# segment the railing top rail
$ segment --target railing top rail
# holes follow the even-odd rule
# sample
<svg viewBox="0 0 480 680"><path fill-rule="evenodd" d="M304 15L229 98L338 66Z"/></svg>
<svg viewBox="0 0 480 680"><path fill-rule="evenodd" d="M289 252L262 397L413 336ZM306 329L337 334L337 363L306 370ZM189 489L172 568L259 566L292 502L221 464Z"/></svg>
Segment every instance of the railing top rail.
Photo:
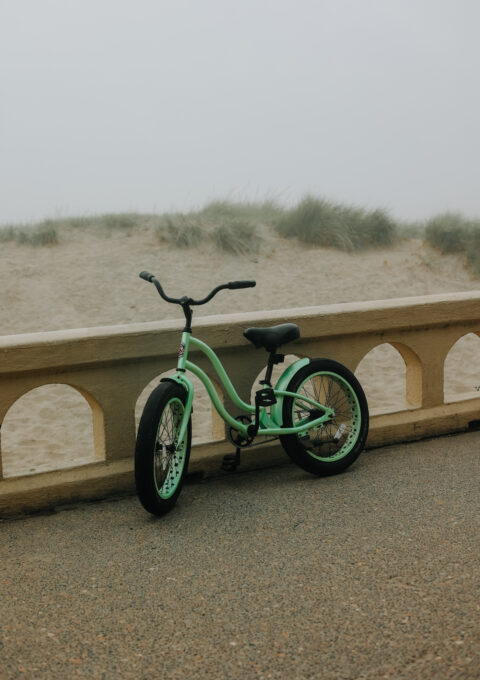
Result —
<svg viewBox="0 0 480 680"><path fill-rule="evenodd" d="M247 345L242 333L246 326L275 324L287 319L301 326L302 339L363 334L388 330L427 328L446 324L451 326L480 321L480 291L390 299L378 301L355 302L287 309L282 309L200 317L195 318L193 329L195 335L203 336L213 348L232 348ZM177 354L179 335L184 319L174 319L165 321L42 332L4 336L0 336L0 374L57 367L116 362L159 355L172 356ZM158 341L158 333L162 334L161 347Z"/></svg>

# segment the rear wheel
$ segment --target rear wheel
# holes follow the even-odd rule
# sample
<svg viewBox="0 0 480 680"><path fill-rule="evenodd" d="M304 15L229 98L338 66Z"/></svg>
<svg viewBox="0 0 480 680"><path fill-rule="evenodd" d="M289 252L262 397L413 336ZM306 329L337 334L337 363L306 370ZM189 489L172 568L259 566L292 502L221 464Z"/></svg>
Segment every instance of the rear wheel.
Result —
<svg viewBox="0 0 480 680"><path fill-rule="evenodd" d="M284 435L280 437L281 443L289 457L302 468L316 475L331 475L342 471L354 462L364 448L368 432L369 419L368 406L362 387L351 371L337 362L327 359L314 359L294 375L287 387L287 391L296 393L298 397L285 397L283 405L283 427L292 427L307 418L314 420L322 414L300 398L305 396L335 411L330 421L320 427L309 429L300 434Z"/></svg>
<svg viewBox="0 0 480 680"><path fill-rule="evenodd" d="M186 391L181 385L171 382L163 382L151 394L142 413L137 436L135 455L135 479L138 496L144 508L149 512L156 515L163 515L174 506L180 493L189 462L191 442L191 417L188 423L186 434L181 443L178 439L186 401Z"/></svg>

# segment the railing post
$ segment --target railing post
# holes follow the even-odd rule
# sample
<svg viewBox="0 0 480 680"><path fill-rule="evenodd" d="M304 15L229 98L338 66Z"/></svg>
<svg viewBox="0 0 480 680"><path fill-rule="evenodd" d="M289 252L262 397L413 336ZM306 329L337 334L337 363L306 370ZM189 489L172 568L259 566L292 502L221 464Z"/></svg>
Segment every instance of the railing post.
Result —
<svg viewBox="0 0 480 680"><path fill-rule="evenodd" d="M9 407L6 400L4 405L0 404L0 480L4 479L3 478L3 468L2 447L2 430L1 430L6 413Z"/></svg>
<svg viewBox="0 0 480 680"><path fill-rule="evenodd" d="M112 408L105 409L104 414L105 461L112 461L130 457L134 455L135 437L135 424L134 409L123 401L117 404L112 404Z"/></svg>
<svg viewBox="0 0 480 680"><path fill-rule="evenodd" d="M90 376L89 390L81 390L91 407L93 418L95 457L98 461L104 458L107 462L126 458L133 456L135 440L135 402L138 391L138 385L135 379L135 371L129 363L124 366L120 364L100 368Z"/></svg>
<svg viewBox="0 0 480 680"><path fill-rule="evenodd" d="M429 358L424 359L423 368L422 393L422 408L429 408L442 405L444 402L444 361L445 357L432 352Z"/></svg>
<svg viewBox="0 0 480 680"><path fill-rule="evenodd" d="M425 372L420 359L416 352L409 346L407 345L408 339L401 343L395 342L390 343L400 354L405 362L406 370L406 399L408 406L421 409L423 400L424 388L423 384Z"/></svg>

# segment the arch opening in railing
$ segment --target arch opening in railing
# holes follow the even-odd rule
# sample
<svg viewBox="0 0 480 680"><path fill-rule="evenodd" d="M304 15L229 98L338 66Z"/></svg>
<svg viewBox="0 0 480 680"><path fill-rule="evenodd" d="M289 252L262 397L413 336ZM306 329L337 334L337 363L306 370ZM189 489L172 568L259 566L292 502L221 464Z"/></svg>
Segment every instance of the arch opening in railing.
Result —
<svg viewBox="0 0 480 680"><path fill-rule="evenodd" d="M475 333L468 333L457 340L448 353L444 365L444 399L446 403L450 403L478 397L480 394L480 337Z"/></svg>
<svg viewBox="0 0 480 680"><path fill-rule="evenodd" d="M63 384L47 384L30 390L14 402L8 410L2 424L0 441L4 477L12 477L83 465L101 459L104 453L101 441L95 442L94 429L94 416L102 421L98 423L97 432L103 438L103 416L100 409L91 398L83 395L76 388Z"/></svg>
<svg viewBox="0 0 480 680"><path fill-rule="evenodd" d="M407 369L405 361L399 350L389 343L382 343L369 351L362 359L355 370L355 374L363 387L369 406L371 414L378 414L404 410L410 407L407 401Z"/></svg>

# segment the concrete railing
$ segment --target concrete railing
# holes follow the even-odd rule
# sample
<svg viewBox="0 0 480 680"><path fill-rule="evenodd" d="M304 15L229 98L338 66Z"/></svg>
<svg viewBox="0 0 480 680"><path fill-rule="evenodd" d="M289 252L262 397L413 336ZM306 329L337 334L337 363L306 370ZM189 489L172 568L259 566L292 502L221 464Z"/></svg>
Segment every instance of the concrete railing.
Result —
<svg viewBox="0 0 480 680"><path fill-rule="evenodd" d="M461 293L360 303L353 303L266 312L257 312L198 318L194 324L194 334L208 343L219 355L240 395L249 401L252 380L266 364L266 352L254 349L242 336L243 329L253 325L267 326L287 321L298 323L302 338L282 349L298 356L325 356L338 360L354 371L363 357L379 344L391 343L405 360L407 407L398 412L372 416L368 445L375 446L462 430L480 419L480 397L448 404L444 400L444 364L448 353L459 338L472 332L480 335L480 293ZM175 366L181 326L179 321L162 322L0 337L0 424L14 403L32 389L49 384L65 384L77 389L84 397L92 409L95 459L87 465L39 474L14 477L3 476L0 437L0 515L81 498L92 498L133 488L133 455L135 435L135 406L141 392L152 379ZM211 442L193 447L191 462L192 471L219 469L222 454L233 449L225 440L223 423L214 411L212 418ZM279 455L278 445L267 450L255 449L246 453L246 460L268 460ZM209 365L200 354L192 357L215 380Z"/></svg>

